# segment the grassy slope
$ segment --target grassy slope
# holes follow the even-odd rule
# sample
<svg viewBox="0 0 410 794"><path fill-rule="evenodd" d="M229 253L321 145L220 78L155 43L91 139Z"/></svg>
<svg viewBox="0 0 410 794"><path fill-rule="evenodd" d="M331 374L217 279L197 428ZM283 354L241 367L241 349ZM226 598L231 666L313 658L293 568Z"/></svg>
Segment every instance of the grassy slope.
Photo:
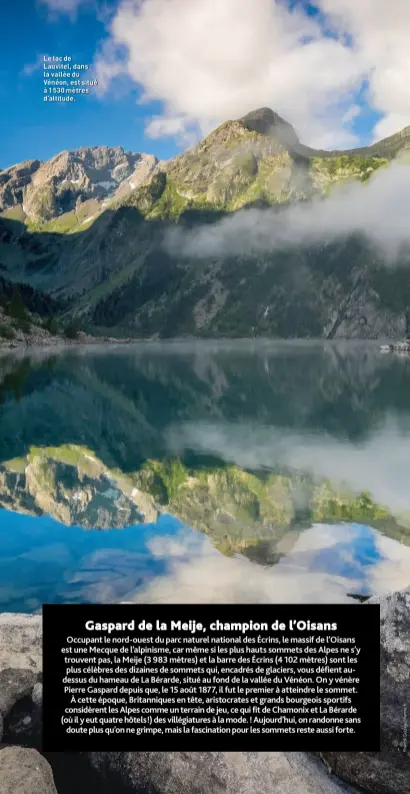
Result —
<svg viewBox="0 0 410 794"><path fill-rule="evenodd" d="M373 262L369 272L369 261L374 258L361 241L352 240L318 249L288 251L250 262L240 258L193 264L170 257L160 246L164 231L175 223L198 226L250 205L277 206L318 195L327 195L336 185L347 180L368 181L376 170L385 166L406 138L399 138L381 147L324 156L312 151L310 158L296 158L275 139L247 129L239 122L226 122L197 146L167 164L165 173L159 171L150 184L136 189L124 199L112 202L105 212L96 212L90 223L85 216L95 207L39 224L31 224L31 234L22 234L17 246L14 240L0 242L0 262L15 272L24 272L39 289L51 289L57 297L72 297L72 306L87 328L98 328L104 332L167 337L186 334L236 336L332 336L343 319L340 311L357 295L358 276L364 273L376 312L387 313L387 320L405 311L410 299L410 284L405 270L396 270L400 291L379 263Z"/></svg>
<svg viewBox="0 0 410 794"><path fill-rule="evenodd" d="M249 262L236 260L213 264L196 262L194 270L183 263L168 263L164 252L156 248L154 256L130 262L116 272L109 282L86 293L80 304L89 308L93 323L105 328L123 326L142 336L156 334L167 336L192 334L233 336L258 334L321 336L328 319L329 296L321 296L322 271L319 264L319 279L306 272L310 264L302 253L278 257L267 273L262 262L249 285ZM176 158L167 167L166 182L161 181L153 193L144 187L134 191L121 206L136 209L148 221L161 221L163 227L176 222L191 224L206 222L252 203L279 204L329 192L334 185L348 178L367 181L374 170L385 165L387 159L352 156L310 160L304 173L282 146L257 133L243 130L239 136L237 128L228 123L217 130L193 151ZM303 270L297 298L292 300L292 311L284 311L283 294L295 287L289 282L288 265L293 265L294 271ZM340 291L331 284L332 304L339 306ZM198 306L205 318L200 329L194 315ZM271 315L262 320L266 304L270 304ZM294 319L301 316L301 309L306 314L302 326ZM212 286L219 285L219 306ZM338 250L336 245L330 257L338 260ZM161 277L156 281L152 274L154 267ZM281 289L276 289L278 281L282 282ZM345 286L353 288L354 280Z"/></svg>

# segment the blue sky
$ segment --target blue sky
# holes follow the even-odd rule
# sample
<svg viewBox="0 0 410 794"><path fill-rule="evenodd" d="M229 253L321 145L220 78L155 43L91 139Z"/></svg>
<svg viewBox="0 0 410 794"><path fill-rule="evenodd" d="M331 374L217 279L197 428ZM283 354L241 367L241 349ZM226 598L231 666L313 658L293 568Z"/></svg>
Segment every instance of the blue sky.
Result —
<svg viewBox="0 0 410 794"><path fill-rule="evenodd" d="M155 29L163 32L154 41L154 53L147 49L147 71L140 43L153 28L145 25L144 38L140 39L141 25L135 21L132 29L125 18L120 0L17 0L3 3L0 13L2 44L0 59L0 169L30 158L47 159L62 150L94 145L119 145L128 150L152 152L163 160L173 156L187 145L187 130L195 130L200 137L222 120L240 116L233 110L240 107L247 111L266 103L293 123L304 142L329 148L365 144L371 141L376 124L384 118L383 108L369 104L370 84L354 62L359 46L366 52L365 34L355 40L345 29L342 34L316 6L301 0L276 0L276 7L286 4L288 16L297 10L304 15L299 34L299 51L294 45L279 55L290 76L286 90L273 80L252 106L254 91L249 83L248 100L244 94L233 107L229 97L235 94L235 48L226 52L226 74L212 74L212 63L205 61L198 68L189 50L186 61L180 23L176 43L174 30L167 41L164 31L170 21L166 19ZM68 54L79 62L93 64L96 52L104 51L104 44L113 40L107 25L117 14L119 18L116 44L132 50L135 41L134 60L125 77L103 96L91 95L69 104L48 104L43 101L43 69L29 69L45 54ZM303 84L305 44L315 37L307 28L312 20L322 29L318 48L334 45L334 53L314 56L311 80L308 73ZM254 0L256 54L262 28L257 27L257 13L270 0ZM151 15L146 15L149 24L157 21L159 0L143 0ZM175 52L182 64L172 80L167 73L167 62L175 62ZM147 123L158 118L162 132L147 135ZM176 22L186 0L168 0L170 9L174 5ZM311 104L302 111L300 100L312 86ZM281 34L280 21L272 26L272 59L275 48L274 33ZM74 13L59 13L50 10L50 6L67 9L69 5L76 6ZM392 111L392 132L402 118L394 107ZM321 58L332 76L329 89L329 74L321 79ZM275 56L269 71L280 70L280 58ZM137 104L143 92L148 92L151 100ZM198 96L202 86L206 86L202 104ZM210 0L202 0L202 8L211 7ZM218 0L224 6L233 0ZM336 89L343 82L339 97ZM191 0L191 12L197 0ZM186 137L181 140L180 127ZM144 73L144 86L139 80ZM343 126L343 136L337 133ZM306 63L312 63L310 54Z"/></svg>
<svg viewBox="0 0 410 794"><path fill-rule="evenodd" d="M162 159L168 159L180 150L173 140L147 140L144 134L144 120L157 110L157 102L142 106L135 104L140 92L136 86L129 85L122 98L115 97L97 98L90 96L69 104L47 104L43 102L43 69L38 69L30 75L23 74L24 67L33 64L45 53L67 53L79 62L91 64L98 42L105 36L105 26L98 20L93 6L80 8L74 21L65 15L50 15L46 7L37 5L35 0L17 0L13 3L1 3L0 26L3 32L0 60L0 95L2 110L0 117L0 169L27 159L47 159L62 150L95 145L122 146L127 150L152 152Z"/></svg>

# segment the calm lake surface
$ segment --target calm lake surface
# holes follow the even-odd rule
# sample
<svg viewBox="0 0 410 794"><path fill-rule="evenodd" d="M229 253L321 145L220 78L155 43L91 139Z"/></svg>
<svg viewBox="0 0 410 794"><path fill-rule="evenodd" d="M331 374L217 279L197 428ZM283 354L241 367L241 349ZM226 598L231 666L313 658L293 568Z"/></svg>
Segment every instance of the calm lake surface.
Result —
<svg viewBox="0 0 410 794"><path fill-rule="evenodd" d="M410 584L410 359L380 354L378 345L356 344L251 342L227 344L205 343L140 344L114 348L72 349L57 353L38 351L0 356L0 610L37 612L45 602L313 602L350 601L353 596L384 593Z"/></svg>

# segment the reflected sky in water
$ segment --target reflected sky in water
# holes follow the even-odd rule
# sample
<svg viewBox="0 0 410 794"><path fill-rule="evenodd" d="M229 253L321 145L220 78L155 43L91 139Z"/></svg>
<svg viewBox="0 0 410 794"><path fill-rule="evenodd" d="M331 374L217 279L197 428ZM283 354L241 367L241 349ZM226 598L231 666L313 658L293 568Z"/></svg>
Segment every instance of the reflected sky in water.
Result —
<svg viewBox="0 0 410 794"><path fill-rule="evenodd" d="M57 603L108 602L239 602L349 602L352 594L382 594L410 582L410 548L364 525L315 525L286 541L279 560L273 565L256 563L240 553L228 557L217 550L207 536L184 526L171 516L163 515L154 525L138 525L119 530L85 530L80 527L67 527L49 517L37 518L0 510L0 611L39 611L43 602Z"/></svg>
<svg viewBox="0 0 410 794"><path fill-rule="evenodd" d="M410 360L379 355L377 346L362 345L248 343L231 345L203 344L189 345L142 345L110 351L84 350L0 357L0 610L37 611L43 602L173 601L234 602L350 601L350 594L380 594L410 584ZM222 553L217 542L224 521L247 524L240 510L231 515L232 502L224 504L225 513L214 523L215 504L211 512L199 488L195 514L200 532L162 510L157 521L154 502L135 498L128 478L149 460L163 462L177 456L187 466L219 470L234 465L246 471L306 476L357 492L365 491L390 514L386 527L374 523L307 520L301 503L301 515L283 533L261 538L257 533L258 511L252 517L255 542L232 553ZM30 449L54 448L53 467L41 461L27 471ZM67 444L92 450L88 469L67 457ZM153 523L134 524L140 515Z"/></svg>

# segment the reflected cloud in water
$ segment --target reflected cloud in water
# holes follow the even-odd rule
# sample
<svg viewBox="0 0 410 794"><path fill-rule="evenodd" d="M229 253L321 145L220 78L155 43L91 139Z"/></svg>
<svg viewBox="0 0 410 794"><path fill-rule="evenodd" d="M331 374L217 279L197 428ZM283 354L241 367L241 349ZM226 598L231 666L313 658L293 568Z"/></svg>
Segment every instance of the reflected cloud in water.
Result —
<svg viewBox="0 0 410 794"><path fill-rule="evenodd" d="M351 602L350 594L381 594L410 584L410 549L366 526L344 525L316 525L301 533L292 550L284 554L275 566L257 566L245 557L237 554L232 558L224 557L214 549L208 539L204 538L200 555L196 554L188 560L180 558L168 561L170 569L166 575L153 579L148 585L133 595L129 594L128 599L137 602L160 602L269 603L288 603Z"/></svg>
<svg viewBox="0 0 410 794"><path fill-rule="evenodd" d="M410 584L410 361L380 356L376 346L321 343L241 343L226 345L214 343L187 345L142 345L116 351L79 349L55 354L0 358L0 506L0 566L0 609L37 611L43 602L148 601L280 602L347 601L350 594L382 593ZM367 514L360 501L365 490L373 499ZM334 492L340 486L353 493L353 499ZM165 509L182 520L164 514Z"/></svg>
<svg viewBox="0 0 410 794"><path fill-rule="evenodd" d="M155 525L139 525L119 530L87 530L77 527L67 527L50 518L31 517L0 511L0 538L2 550L0 560L0 610L38 612L43 602L151 602L257 603L350 602L350 593L379 594L410 584L410 549L364 525L332 525L318 524L292 535L292 540L277 544L278 560L274 565L258 564L240 553L229 558L217 550L206 535L188 528L169 516L162 516Z"/></svg>
<svg viewBox="0 0 410 794"><path fill-rule="evenodd" d="M309 474L318 479L327 478L335 485L344 484L354 492L367 491L381 504L400 516L409 510L408 523L410 527L410 421L407 427L399 426L392 417L362 441L356 443L335 438L327 433L296 432L285 428L249 423L238 424L225 422L188 422L175 424L169 428L167 437L169 449L172 454L183 455L186 450L194 450L198 453L215 455L227 463L234 463L241 467L253 470L282 468L286 467Z"/></svg>

